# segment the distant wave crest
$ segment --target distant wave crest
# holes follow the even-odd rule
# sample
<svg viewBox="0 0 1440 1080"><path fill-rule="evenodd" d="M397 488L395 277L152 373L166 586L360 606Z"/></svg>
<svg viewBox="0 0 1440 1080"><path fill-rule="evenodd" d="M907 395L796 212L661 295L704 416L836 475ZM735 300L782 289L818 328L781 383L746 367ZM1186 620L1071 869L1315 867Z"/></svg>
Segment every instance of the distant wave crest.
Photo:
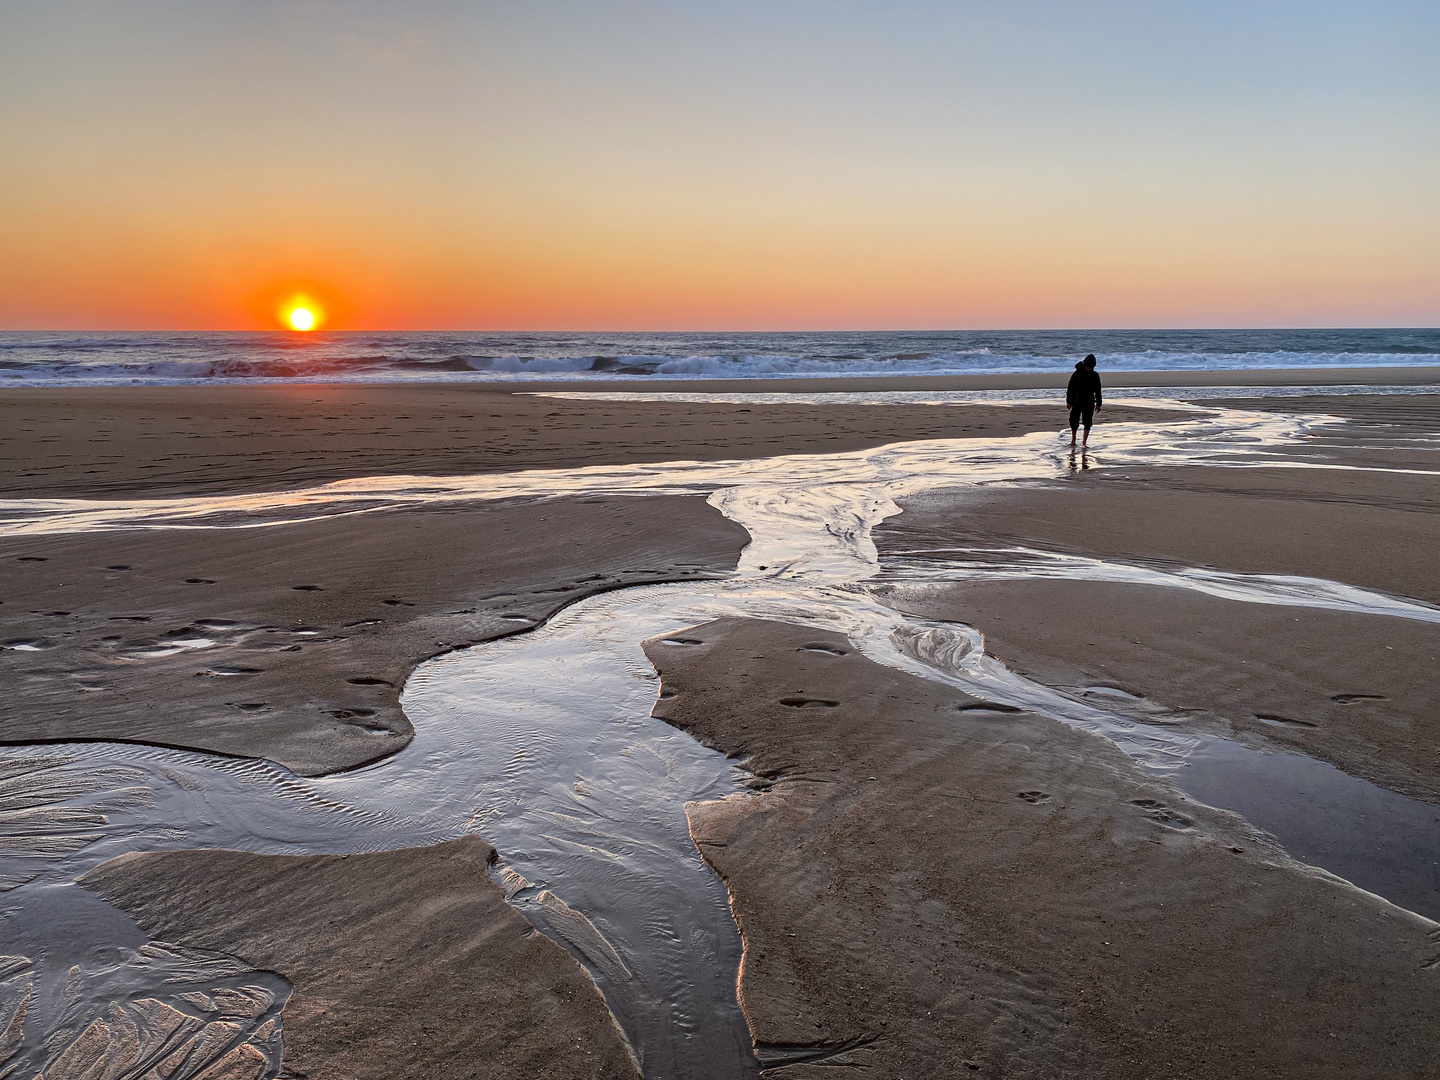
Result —
<svg viewBox="0 0 1440 1080"><path fill-rule="evenodd" d="M515 380L791 378L1063 372L1088 351L1096 353L1105 371L1236 370L1440 365L1440 330L1171 331L1058 331L764 334L594 334L342 333L309 335L218 333L0 333L0 383L81 385L260 381L381 382Z"/></svg>

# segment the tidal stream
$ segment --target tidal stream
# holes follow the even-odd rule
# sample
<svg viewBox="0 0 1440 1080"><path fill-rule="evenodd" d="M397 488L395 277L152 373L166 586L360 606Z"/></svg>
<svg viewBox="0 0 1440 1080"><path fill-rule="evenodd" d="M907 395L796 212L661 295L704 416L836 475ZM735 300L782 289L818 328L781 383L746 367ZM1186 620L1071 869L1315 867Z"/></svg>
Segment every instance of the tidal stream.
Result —
<svg viewBox="0 0 1440 1080"><path fill-rule="evenodd" d="M216 1023L230 1024L224 1049L275 1075L286 987L278 980L147 941L132 922L72 883L89 869L125 851L220 847L263 853L356 852L425 845L477 831L500 850L496 876L512 905L587 966L650 1077L744 1077L759 1071L734 991L741 946L724 887L699 858L687 832L686 802L750 796L736 765L651 715L658 681L640 643L724 616L774 619L845 634L868 658L1002 705L1030 710L1113 741L1150 775L1167 777L1197 800L1237 811L1299 858L1430 918L1440 919L1440 808L1401 796L1304 757L1150 723L1133 702L1064 692L1026 680L984 653L981 629L917 619L889 607L873 588L878 574L912 583L972 577L1076 577L1200 591L1236 602L1298 606L1440 623L1440 607L1317 579L1137 565L1027 550L927 552L925 560L882 568L870 530L900 509L894 500L931 489L1055 479L1068 469L1067 448L1048 432L1003 440L935 440L841 454L547 470L457 478L366 478L291 492L111 503L91 500L16 500L0 503L0 534L12 536L113 529L266 528L325 515L387 512L421 504L597 495L701 494L753 537L730 579L628 588L580 601L533 631L441 656L419 666L400 699L417 735L398 755L351 773L306 780L276 765L146 747L99 744L8 748L0 760L4 958L0 958L0 1032L17 1036L0 1063L60 1076L89 1024L143 1043L151 1002L183 1015L196 1048ZM1168 403L1187 412L1164 424L1107 424L1089 457L1096 469L1170 465L1325 467L1292 452L1328 420ZM190 1077L218 1058L192 1055L193 1063L163 1076Z"/></svg>

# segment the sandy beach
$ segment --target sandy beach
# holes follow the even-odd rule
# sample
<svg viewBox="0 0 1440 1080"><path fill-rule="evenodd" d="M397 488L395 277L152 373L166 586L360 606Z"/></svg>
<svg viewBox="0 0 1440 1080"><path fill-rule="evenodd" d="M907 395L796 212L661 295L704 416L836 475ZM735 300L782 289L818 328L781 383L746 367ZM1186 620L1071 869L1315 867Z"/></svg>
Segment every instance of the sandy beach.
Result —
<svg viewBox="0 0 1440 1080"><path fill-rule="evenodd" d="M575 384L525 383L517 386L473 385L86 388L0 392L0 460L4 463L3 494L11 497L180 495L196 493L281 490L352 477L379 475L447 476L560 466L765 457L796 453L831 453L923 438L1003 437L1064 423L1063 407L949 409L940 405L897 409L884 406L712 405L561 399L534 396L546 391L575 392ZM909 380L806 380L804 391L813 393L875 389L968 389L971 382L912 388ZM797 389L779 382L668 382L659 390L678 393L774 392ZM631 384L602 384L597 389L644 390ZM1117 420L1141 414L1117 407L1110 415Z"/></svg>
<svg viewBox="0 0 1440 1080"><path fill-rule="evenodd" d="M1381 843L1374 873L1406 881L1404 895L1359 888L1235 810L1211 805L1092 732L876 661L843 634L782 621L757 613L679 626L644 645L660 681L654 715L745 769L747 792L685 806L696 849L726 886L745 949L737 989L755 1058L715 1062L711 1075L807 1078L847 1065L875 1077L1436 1076L1440 990L1440 867L1426 854ZM1171 386L1194 410L1112 404L1103 410L1088 457L1064 460L1061 406L641 402L534 397L540 385L149 387L6 390L0 394L0 498L119 502L299 491L335 481L834 455L952 439L1056 464L1021 480L906 492L872 535L879 571L864 584L882 604L927 625L964 624L1020 679L1150 729L1320 764L1440 821L1439 617L1440 489L1440 394L1350 394L1218 401L1254 415L1328 417L1244 468L1111 454L1107 425L1133 439L1204 415L1207 386L1321 385L1314 372L1107 377L1114 398L1128 385ZM9 534L1 541L5 768L22 778L38 755L112 741L272 762L319 785L406 753L417 731L400 698L417 665L462 648L525 637L580 601L648 584L728 581L753 536L704 490L408 505L257 528L154 528ZM480 817L467 836L428 846L304 854L180 850L152 835L120 858L86 867L83 883L151 939L283 978L283 1076L653 1076L611 1010L587 947L532 928ZM136 994L39 1024L46 957L35 953L0 976L0 1058L51 1059L46 1078L78 1076L103 1053L133 1063L176 1047L131 1018ZM673 382L645 389L704 394L1051 388L1053 378ZM0 808L7 836L60 835L84 851L74 827L25 815L30 804L65 809L56 793ZM214 1076L273 1076L257 1018ZM1427 384L1434 370L1329 372L1329 386ZM1308 580L1346 586L1371 600L1299 599ZM1261 578L1289 591L1281 604L1245 594Z"/></svg>
<svg viewBox="0 0 1440 1080"><path fill-rule="evenodd" d="M1287 860L1233 816L1185 803L1169 785L1145 783L1122 754L1027 714L976 710L983 703L886 670L855 654L845 640L779 624L735 620L697 627L690 646L648 646L672 696L660 703L661 715L739 757L771 784L760 798L692 807L695 842L730 887L747 944L740 988L762 1060L797 1076L845 1065L883 1076L1285 1076L1422 1075L1434 1066L1432 1032L1440 991L1427 969L1435 949L1435 924L1334 884ZM798 697L827 702L826 707L796 707Z"/></svg>

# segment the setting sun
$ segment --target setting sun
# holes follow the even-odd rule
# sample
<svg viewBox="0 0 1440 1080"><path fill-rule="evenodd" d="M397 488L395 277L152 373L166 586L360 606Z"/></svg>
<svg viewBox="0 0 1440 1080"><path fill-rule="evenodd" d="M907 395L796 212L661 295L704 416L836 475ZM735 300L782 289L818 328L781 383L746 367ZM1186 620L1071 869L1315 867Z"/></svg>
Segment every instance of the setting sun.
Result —
<svg viewBox="0 0 1440 1080"><path fill-rule="evenodd" d="M322 321L323 314L320 308L306 296L293 296L281 308L279 313L283 324L295 331L304 332L316 329Z"/></svg>

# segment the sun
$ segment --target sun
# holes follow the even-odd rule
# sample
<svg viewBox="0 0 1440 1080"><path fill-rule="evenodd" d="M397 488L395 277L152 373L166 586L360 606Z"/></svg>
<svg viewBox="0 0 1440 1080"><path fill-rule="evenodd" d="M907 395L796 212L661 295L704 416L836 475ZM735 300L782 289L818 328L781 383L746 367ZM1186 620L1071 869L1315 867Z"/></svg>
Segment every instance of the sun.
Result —
<svg viewBox="0 0 1440 1080"><path fill-rule="evenodd" d="M319 328L324 319L324 310L309 296L296 294L292 296L279 307L278 314L281 324L291 330L298 332L308 332Z"/></svg>

